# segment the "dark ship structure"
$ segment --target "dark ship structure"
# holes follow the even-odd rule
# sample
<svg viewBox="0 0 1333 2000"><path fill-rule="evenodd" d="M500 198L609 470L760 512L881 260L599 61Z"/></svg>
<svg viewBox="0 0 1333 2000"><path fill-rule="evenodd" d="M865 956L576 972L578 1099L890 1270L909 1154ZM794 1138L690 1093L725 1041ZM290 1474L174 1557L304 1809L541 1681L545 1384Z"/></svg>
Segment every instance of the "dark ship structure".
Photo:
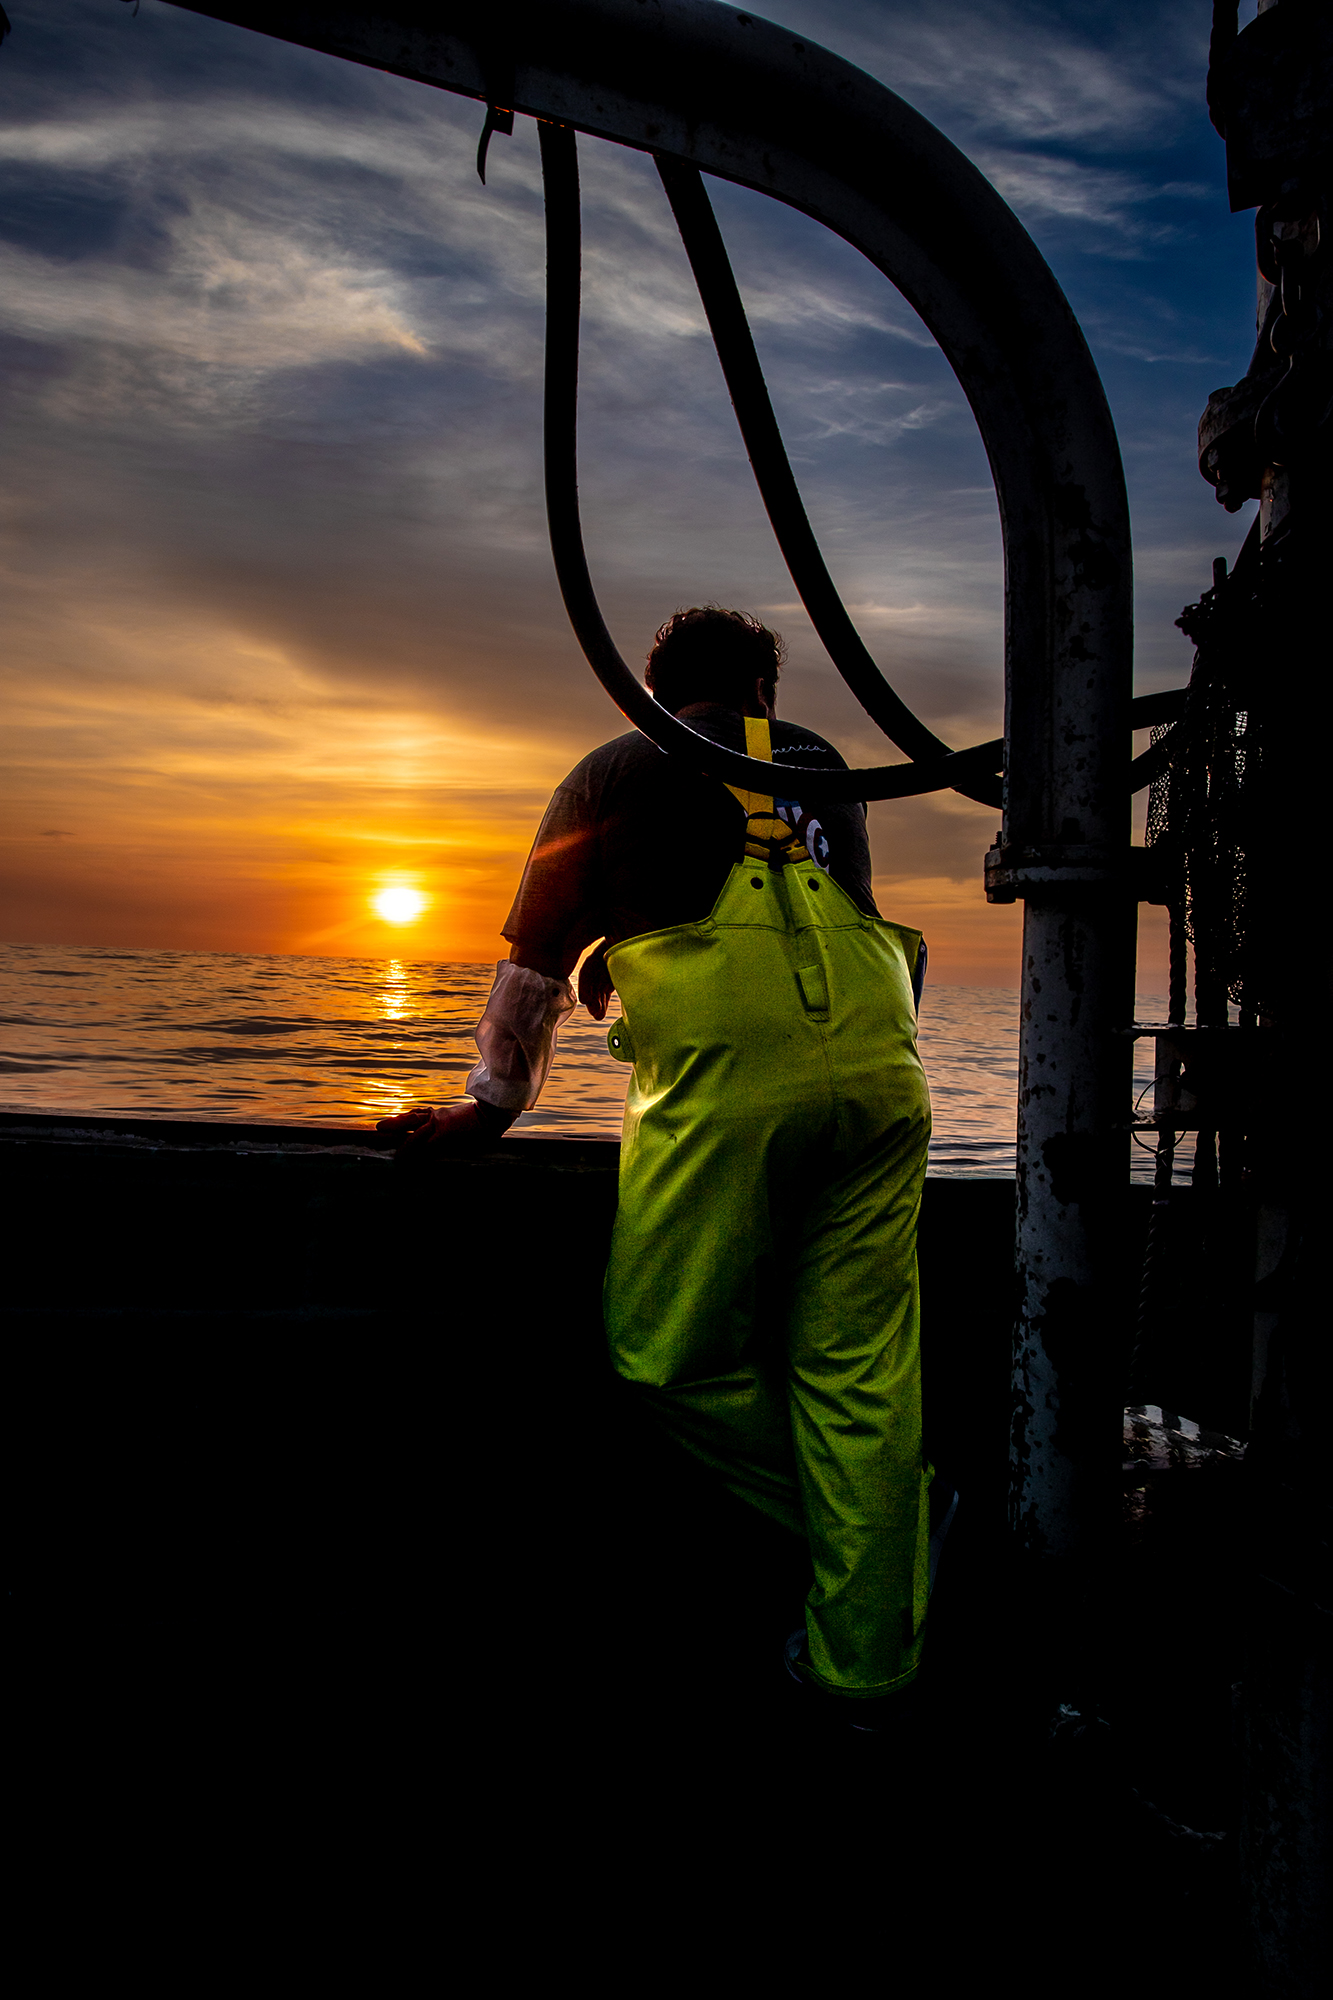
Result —
<svg viewBox="0 0 1333 2000"><path fill-rule="evenodd" d="M949 787L997 808L985 895L1025 906L1016 1182L930 1182L921 1238L932 1453L952 1465L968 1499L936 1617L933 1736L909 1782L927 1827L973 1825L1010 1857L987 1864L1005 1922L1132 1924L1159 1938L1186 1923L1196 1966L1268 1997L1322 1993L1329 1951L1329 1144L1330 933L1313 895L1333 726L1328 615L1333 394L1333 15L1317 0L1272 0L1238 33L1236 4L1216 4L1207 102L1226 147L1231 206L1256 211L1259 341L1244 380L1213 395L1200 424L1200 470L1229 512L1258 499L1254 528L1180 621L1198 649L1187 688L1131 698L1131 533L1116 434L1084 336L1048 267L1002 198L942 135L886 88L819 47L714 0L437 0L232 0L191 10L472 98L485 110L478 158L522 116L540 121L548 217L547 492L553 554L572 625L602 686L666 754L760 791L767 767L722 750L658 708L620 658L594 597L578 519L579 132L651 154L682 232L771 525L816 630L854 694L907 761L803 780L802 797L896 798ZM614 1146L526 1140L424 1178L393 1169L368 1133L11 1117L2 1138L15 1243L7 1306L37 1515L76 1540L114 1630L146 1599L169 1596L181 1660L212 1631L216 1657L266 1647L294 1716L319 1709L313 1661L346 1644L383 1702L370 1652L391 1652L407 1710L458 1672L458 1743L579 1739L585 1771L632 1745L650 1819L681 1745L752 1739L782 1762L800 1733L782 1712L747 1708L797 1578L788 1549L634 1435L601 1359L597 1288L614 1199ZM862 252L909 300L948 357L976 415L999 493L1006 566L1005 737L962 749L939 740L889 687L846 615L804 515L706 189L707 175L748 186L810 214ZM1142 900L1167 906L1172 938L1169 1020L1133 1021L1135 910ZM870 1756L864 1768L818 1767L860 1841L904 1780ZM693 1621L710 1620L735 1676L701 1691L678 1669ZM577 1657L589 1632L624 1663L616 1689L583 1687ZM1150 1035L1158 1051L1152 1111L1131 1107L1132 1045ZM1156 1187L1131 1188L1127 1156L1135 1125L1156 1145ZM1130 845L1131 798L1151 787L1147 844ZM1176 1183L1175 1144L1196 1134L1191 1183Z"/></svg>

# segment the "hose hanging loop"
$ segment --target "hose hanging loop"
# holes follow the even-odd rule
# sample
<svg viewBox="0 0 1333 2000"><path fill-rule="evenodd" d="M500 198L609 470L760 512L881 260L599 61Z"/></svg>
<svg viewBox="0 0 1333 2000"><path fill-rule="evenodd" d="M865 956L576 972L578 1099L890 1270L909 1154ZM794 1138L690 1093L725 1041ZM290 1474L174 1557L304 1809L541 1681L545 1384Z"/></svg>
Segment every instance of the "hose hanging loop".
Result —
<svg viewBox="0 0 1333 2000"><path fill-rule="evenodd" d="M865 646L838 593L808 519L775 416L742 301L717 220L698 168L661 154L656 163L696 281L756 482L788 570L819 638L849 689L885 734L912 759L928 761L952 754L948 745L921 722L896 693ZM954 787L979 802L1000 807L1003 785L997 778L974 779Z"/></svg>
<svg viewBox="0 0 1333 2000"><path fill-rule="evenodd" d="M694 768L730 784L757 791L772 784L772 765L729 751L691 728L658 704L621 657L603 619L591 581L581 527L577 475L577 414L581 245L581 228L576 136L573 129L544 119L538 123L546 202L547 256L546 385L544 421L545 479L549 534L557 576L574 632L599 682L628 719L664 751L684 757ZM839 771L783 763L783 769L811 802L862 801L919 795L992 776L1002 756L1003 742L996 740L964 752L943 754L928 761Z"/></svg>

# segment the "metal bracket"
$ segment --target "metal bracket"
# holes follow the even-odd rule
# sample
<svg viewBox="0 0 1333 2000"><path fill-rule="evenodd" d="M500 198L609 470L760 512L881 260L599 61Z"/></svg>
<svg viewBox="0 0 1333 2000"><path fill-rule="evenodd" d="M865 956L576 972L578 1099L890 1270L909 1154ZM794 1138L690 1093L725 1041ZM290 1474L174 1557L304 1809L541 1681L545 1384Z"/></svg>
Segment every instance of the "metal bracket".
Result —
<svg viewBox="0 0 1333 2000"><path fill-rule="evenodd" d="M1122 889L1138 902L1167 903L1167 884L1157 855L1147 849L1061 842L1037 845L996 844L985 857L985 892L988 903L1009 904L1075 889Z"/></svg>

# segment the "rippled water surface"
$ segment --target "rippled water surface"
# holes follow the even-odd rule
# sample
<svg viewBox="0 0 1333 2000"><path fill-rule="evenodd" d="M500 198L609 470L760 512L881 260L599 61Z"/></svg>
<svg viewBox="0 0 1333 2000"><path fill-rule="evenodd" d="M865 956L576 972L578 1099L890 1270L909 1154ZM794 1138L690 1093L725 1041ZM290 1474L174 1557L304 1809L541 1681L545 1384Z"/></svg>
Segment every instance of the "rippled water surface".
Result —
<svg viewBox="0 0 1333 2000"><path fill-rule="evenodd" d="M360 1127L417 1103L458 1094L477 1056L471 1036L493 977L490 966L373 960L0 946L0 1109ZM935 1107L932 1172L1002 1174L1013 1172L1018 995L1006 989L927 986L919 1038ZM558 1059L541 1102L514 1130L548 1136L618 1137L628 1071L606 1051L606 1030L579 1008L562 1032ZM1147 1044L1139 1044L1141 1088L1151 1068ZM1150 1172L1149 1155L1138 1150L1134 1177ZM1152 1001L1143 999L1139 1018L1158 1018Z"/></svg>

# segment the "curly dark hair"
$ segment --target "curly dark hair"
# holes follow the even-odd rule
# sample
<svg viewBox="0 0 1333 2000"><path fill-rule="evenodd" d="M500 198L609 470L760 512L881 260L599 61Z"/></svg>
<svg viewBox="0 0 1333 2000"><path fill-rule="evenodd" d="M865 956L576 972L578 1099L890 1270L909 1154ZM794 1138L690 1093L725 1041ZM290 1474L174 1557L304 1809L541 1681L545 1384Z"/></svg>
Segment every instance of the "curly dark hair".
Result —
<svg viewBox="0 0 1333 2000"><path fill-rule="evenodd" d="M742 711L753 702L756 679L762 683L766 700L771 704L785 654L783 640L751 615L714 605L679 610L657 631L644 676L645 682L660 704L673 713L696 702L718 702Z"/></svg>

